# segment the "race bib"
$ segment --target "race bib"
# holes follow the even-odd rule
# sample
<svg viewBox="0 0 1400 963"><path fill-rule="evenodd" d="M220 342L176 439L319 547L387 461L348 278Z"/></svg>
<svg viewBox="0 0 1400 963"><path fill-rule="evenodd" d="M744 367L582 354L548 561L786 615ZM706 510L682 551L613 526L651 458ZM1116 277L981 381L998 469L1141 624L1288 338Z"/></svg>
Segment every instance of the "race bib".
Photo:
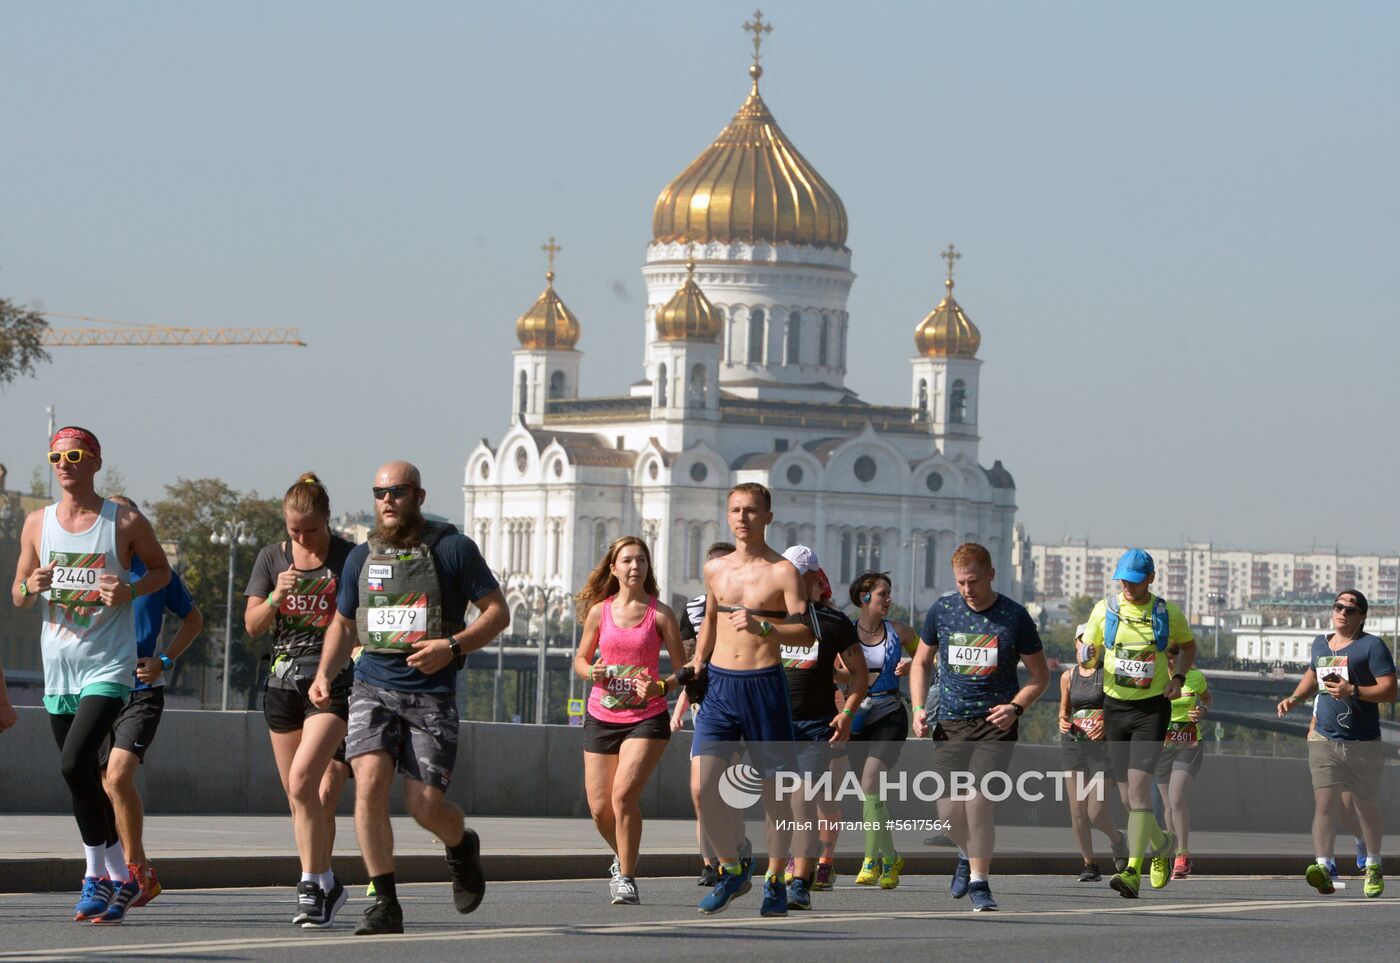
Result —
<svg viewBox="0 0 1400 963"><path fill-rule="evenodd" d="M614 710L639 708L646 705L647 700L637 696L633 686L633 680L645 671L643 667L628 665L608 666L608 676L604 681L605 693L600 700L603 707Z"/></svg>
<svg viewBox="0 0 1400 963"><path fill-rule="evenodd" d="M282 598L278 608L279 616L289 628L310 628L323 630L330 625L335 611L335 601L337 590L337 581L334 576L314 579L299 579L291 591Z"/></svg>
<svg viewBox="0 0 1400 963"><path fill-rule="evenodd" d="M795 646L787 645L781 646L780 655L784 668L801 669L810 669L816 664L819 644L815 641L804 646Z"/></svg>
<svg viewBox="0 0 1400 963"><path fill-rule="evenodd" d="M1071 720L1070 734L1077 740L1081 741L1091 739L1090 732L1103 722L1103 709L1099 708L1075 710Z"/></svg>
<svg viewBox="0 0 1400 963"><path fill-rule="evenodd" d="M101 605L101 597L98 588L98 579L105 573L106 557L104 553L91 554L51 552L49 560L54 566L49 594L50 602L68 606L88 606Z"/></svg>
<svg viewBox="0 0 1400 963"><path fill-rule="evenodd" d="M1168 726L1164 744L1169 746L1174 745L1188 745L1198 743L1198 735L1196 723L1192 722L1171 722Z"/></svg>
<svg viewBox="0 0 1400 963"><path fill-rule="evenodd" d="M995 635L980 635L968 633L951 633L947 654L948 669L956 674L968 676L988 676L995 672L998 664L999 646L999 637Z"/></svg>
<svg viewBox="0 0 1400 963"><path fill-rule="evenodd" d="M407 593L398 596L384 595L371 596L367 613L367 626L371 643L380 648L409 649L412 643L425 639L429 626L427 596L423 593Z"/></svg>
<svg viewBox="0 0 1400 963"><path fill-rule="evenodd" d="M1116 684L1123 687L1146 689L1152 686L1155 675L1157 660L1154 654L1148 653L1141 657L1115 657L1114 674Z"/></svg>
<svg viewBox="0 0 1400 963"><path fill-rule="evenodd" d="M1316 675L1321 686L1329 676L1336 675L1342 681L1350 681L1348 669L1348 656L1325 656L1317 658Z"/></svg>

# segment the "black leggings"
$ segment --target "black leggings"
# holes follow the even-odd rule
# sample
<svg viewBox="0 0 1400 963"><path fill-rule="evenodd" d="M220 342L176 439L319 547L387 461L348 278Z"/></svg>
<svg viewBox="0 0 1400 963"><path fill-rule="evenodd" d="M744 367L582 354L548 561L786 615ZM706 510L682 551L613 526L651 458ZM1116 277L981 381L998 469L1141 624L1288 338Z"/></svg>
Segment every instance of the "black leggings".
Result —
<svg viewBox="0 0 1400 963"><path fill-rule="evenodd" d="M51 728L61 752L63 776L69 787L73 803L73 811L84 844L88 846L111 846L119 841L113 807L104 789L99 754L125 704L123 699L104 696L87 696L80 699L76 714L50 714Z"/></svg>

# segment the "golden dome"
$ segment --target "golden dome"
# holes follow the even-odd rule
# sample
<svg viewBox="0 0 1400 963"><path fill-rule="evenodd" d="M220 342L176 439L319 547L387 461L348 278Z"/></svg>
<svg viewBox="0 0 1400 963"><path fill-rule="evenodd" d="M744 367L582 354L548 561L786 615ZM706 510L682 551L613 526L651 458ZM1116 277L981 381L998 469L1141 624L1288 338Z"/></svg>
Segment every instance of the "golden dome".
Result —
<svg viewBox="0 0 1400 963"><path fill-rule="evenodd" d="M762 70L756 63L749 68L754 83L746 101L708 149L695 159L659 196L652 221L655 242L726 243L736 241L798 244L844 249L848 226L844 206L838 195L783 134L757 90Z"/></svg>
<svg viewBox="0 0 1400 963"><path fill-rule="evenodd" d="M555 277L553 269L554 255L562 249L552 236L542 248L548 255L547 286L530 308L517 319L516 327L518 340L523 347L534 350L549 349L574 349L581 332L578 320L565 305L554 290L552 284Z"/></svg>
<svg viewBox="0 0 1400 963"><path fill-rule="evenodd" d="M930 357L955 357L970 358L975 357L981 341L980 331L970 320L952 295L953 281L951 277L945 280L947 293L934 310L920 323L915 332L916 345L920 354Z"/></svg>
<svg viewBox="0 0 1400 963"><path fill-rule="evenodd" d="M665 305L658 310L655 319L657 340L665 341L717 341L721 332L720 319L712 304L694 281L695 261L690 259L687 264L688 275L685 282Z"/></svg>

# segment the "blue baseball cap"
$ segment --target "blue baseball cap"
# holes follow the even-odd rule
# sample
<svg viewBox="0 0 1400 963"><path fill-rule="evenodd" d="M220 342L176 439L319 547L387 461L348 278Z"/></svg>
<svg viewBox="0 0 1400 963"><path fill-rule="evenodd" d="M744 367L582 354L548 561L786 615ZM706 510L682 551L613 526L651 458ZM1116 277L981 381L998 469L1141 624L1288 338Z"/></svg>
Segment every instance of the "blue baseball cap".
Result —
<svg viewBox="0 0 1400 963"><path fill-rule="evenodd" d="M1137 583L1142 582L1155 573L1155 564L1150 554L1143 550L1134 548L1126 551L1119 560L1113 576L1114 579Z"/></svg>

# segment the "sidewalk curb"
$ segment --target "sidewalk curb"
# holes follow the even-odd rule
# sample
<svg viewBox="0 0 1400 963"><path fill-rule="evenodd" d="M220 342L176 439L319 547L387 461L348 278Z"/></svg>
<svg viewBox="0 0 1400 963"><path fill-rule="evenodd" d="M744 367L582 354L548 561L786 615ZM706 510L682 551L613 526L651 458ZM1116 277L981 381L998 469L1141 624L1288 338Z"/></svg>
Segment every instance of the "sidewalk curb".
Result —
<svg viewBox="0 0 1400 963"><path fill-rule="evenodd" d="M301 871L296 855L279 856L161 857L154 860L162 887L168 890L276 886L294 887ZM531 853L527 854L482 854L483 867L488 881L607 879L607 853ZM78 858L0 858L0 892L76 892L80 887L85 864ZM1311 858L1301 855L1193 855L1193 874L1217 876L1299 876ZM993 871L1000 875L1045 875L1078 876L1083 861L1076 855L1010 853L994 857ZM418 854L395 857L397 882L447 882L450 878L443 856ZM697 876L702 862L697 855L686 853L643 853L639 877ZM949 852L906 854L903 876L951 876L955 865L955 853ZM351 885L363 885L368 878L358 855L339 855L333 860L336 875ZM836 860L839 875L853 875L859 869L859 858L843 856ZM1100 863L1111 870L1111 859L1105 857Z"/></svg>

